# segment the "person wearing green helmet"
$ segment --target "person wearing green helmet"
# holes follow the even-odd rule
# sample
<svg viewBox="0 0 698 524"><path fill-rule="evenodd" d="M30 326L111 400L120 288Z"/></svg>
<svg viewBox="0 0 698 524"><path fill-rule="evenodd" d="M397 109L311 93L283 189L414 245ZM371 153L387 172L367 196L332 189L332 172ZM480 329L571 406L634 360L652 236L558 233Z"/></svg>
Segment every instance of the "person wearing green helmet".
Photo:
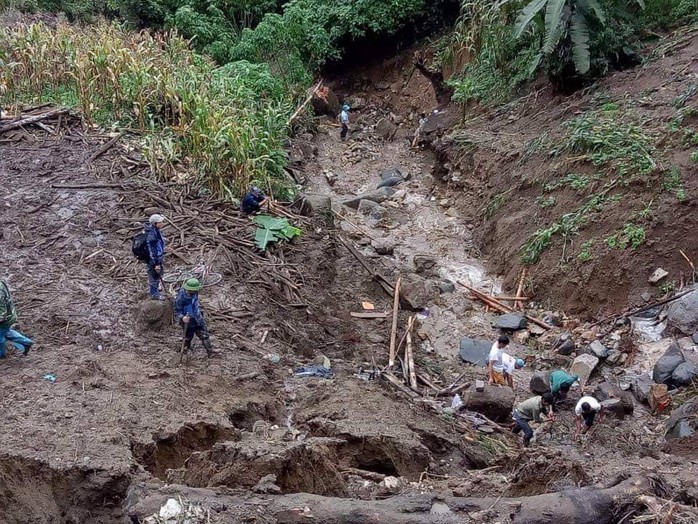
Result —
<svg viewBox="0 0 698 524"><path fill-rule="evenodd" d="M187 279L180 289L176 298L174 307L176 320L182 327L184 334L184 347L186 351L190 351L193 338L195 334L201 341L209 357L214 354L210 338L199 302L199 292L203 287L198 279L194 278Z"/></svg>
<svg viewBox="0 0 698 524"><path fill-rule="evenodd" d="M349 130L349 114L350 106L345 103L342 108L339 119L340 119L341 127L340 137L342 141L346 140L347 135Z"/></svg>

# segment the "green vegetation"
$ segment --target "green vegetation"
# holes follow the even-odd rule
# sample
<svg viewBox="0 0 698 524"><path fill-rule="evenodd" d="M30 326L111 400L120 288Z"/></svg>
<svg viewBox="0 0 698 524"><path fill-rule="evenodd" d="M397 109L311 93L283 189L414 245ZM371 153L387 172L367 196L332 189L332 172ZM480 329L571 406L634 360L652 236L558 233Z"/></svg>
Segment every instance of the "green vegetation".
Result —
<svg viewBox="0 0 698 524"><path fill-rule="evenodd" d="M485 218L490 218L495 215L506 201L506 199L511 192L513 192L513 189L508 190L508 191L494 195L487 204L483 207L482 213Z"/></svg>
<svg viewBox="0 0 698 524"><path fill-rule="evenodd" d="M591 250L593 246L594 240L587 240L581 244L580 251L577 257L581 262L586 262L592 259Z"/></svg>
<svg viewBox="0 0 698 524"><path fill-rule="evenodd" d="M606 240L608 247L612 249L626 249L630 247L637 249L645 242L645 232L644 227L631 223L626 223L622 231L617 233Z"/></svg>
<svg viewBox="0 0 698 524"><path fill-rule="evenodd" d="M289 241L301 234L301 230L291 225L287 218L279 217L275 217L267 215L258 215L254 217L253 222L258 226L255 233L255 243L259 249L266 250L269 244L282 241Z"/></svg>
<svg viewBox="0 0 698 524"><path fill-rule="evenodd" d="M686 194L682 179L680 170L674 166L667 171L664 175L664 178L662 186L663 190L674 194L679 201L686 201ZM698 155L694 154L697 157L693 159L698 161Z"/></svg>
<svg viewBox="0 0 698 524"><path fill-rule="evenodd" d="M569 173L559 180L545 184L543 188L544 192L548 193L564 187L570 187L571 189L580 191L585 190L590 186L590 176L582 174Z"/></svg>
<svg viewBox="0 0 698 524"><path fill-rule="evenodd" d="M282 143L286 135L287 119L292 109L278 79L271 74L267 66L238 62L216 69L210 61L192 52L180 36L129 32L118 26L104 23L85 27L60 25L54 30L42 24L5 29L0 40L0 84L5 86L1 102L6 105L28 102L55 102L78 107L88 122L108 123L115 120L117 127L138 130L143 136L145 155L155 174L164 179L173 178L186 169L218 194L230 198L237 196L254 180L278 192L285 159Z"/></svg>
<svg viewBox="0 0 698 524"><path fill-rule="evenodd" d="M547 208L556 206L556 197L552 196L543 197L545 196L540 196L536 198L535 203L538 206L544 209Z"/></svg>

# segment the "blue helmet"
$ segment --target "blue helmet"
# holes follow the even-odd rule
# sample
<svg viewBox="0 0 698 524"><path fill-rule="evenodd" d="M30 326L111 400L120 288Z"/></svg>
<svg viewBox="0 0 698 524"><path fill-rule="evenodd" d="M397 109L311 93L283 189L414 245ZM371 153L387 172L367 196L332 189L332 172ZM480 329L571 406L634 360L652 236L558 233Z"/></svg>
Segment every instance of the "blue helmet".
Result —
<svg viewBox="0 0 698 524"><path fill-rule="evenodd" d="M523 359L519 358L515 360L515 367L518 369L520 369L524 367L525 365L525 363Z"/></svg>
<svg viewBox="0 0 698 524"><path fill-rule="evenodd" d="M350 110L350 105L348 104L344 104L343 106L343 110L346 111Z"/></svg>

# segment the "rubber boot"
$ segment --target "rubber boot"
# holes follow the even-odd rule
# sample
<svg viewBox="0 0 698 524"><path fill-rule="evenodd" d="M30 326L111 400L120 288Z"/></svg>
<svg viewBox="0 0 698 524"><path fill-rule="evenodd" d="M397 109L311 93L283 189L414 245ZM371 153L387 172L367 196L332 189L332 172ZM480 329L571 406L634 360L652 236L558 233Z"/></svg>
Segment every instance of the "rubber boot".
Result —
<svg viewBox="0 0 698 524"><path fill-rule="evenodd" d="M217 352L219 351L214 350L211 343L210 339L207 335L206 337L202 338L202 343L207 353L207 357L211 357L219 353Z"/></svg>

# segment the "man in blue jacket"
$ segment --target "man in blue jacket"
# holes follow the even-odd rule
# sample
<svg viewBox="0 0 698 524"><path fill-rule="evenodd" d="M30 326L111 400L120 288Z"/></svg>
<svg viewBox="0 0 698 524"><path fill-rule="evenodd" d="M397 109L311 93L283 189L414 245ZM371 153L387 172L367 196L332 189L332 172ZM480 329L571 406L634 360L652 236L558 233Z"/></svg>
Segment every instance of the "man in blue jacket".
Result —
<svg viewBox="0 0 698 524"><path fill-rule="evenodd" d="M199 291L203 288L200 282L197 278L192 278L187 280L179 291L174 305L175 317L178 322L182 327L184 332L184 348L187 352L191 350L191 345L194 335L200 339L209 357L215 353L212 346L203 315L200 308L199 299Z"/></svg>
<svg viewBox="0 0 698 524"><path fill-rule="evenodd" d="M4 281L0 280L0 359L5 358L6 348L6 342L9 340L19 352L26 356L33 344L33 341L18 331L12 328L17 319L17 313L8 286Z"/></svg>
<svg viewBox="0 0 698 524"><path fill-rule="evenodd" d="M160 293L159 288L164 269L163 263L165 246L165 241L161 231L165 223L165 217L159 214L154 214L149 218L149 222L146 226L147 238L146 242L149 258L148 264L149 292L152 298L158 300L165 300L164 296Z"/></svg>
<svg viewBox="0 0 698 524"><path fill-rule="evenodd" d="M264 194L257 186L253 186L251 189L243 199L241 205L241 210L247 215L257 213L261 210L261 206L265 204L268 199Z"/></svg>

